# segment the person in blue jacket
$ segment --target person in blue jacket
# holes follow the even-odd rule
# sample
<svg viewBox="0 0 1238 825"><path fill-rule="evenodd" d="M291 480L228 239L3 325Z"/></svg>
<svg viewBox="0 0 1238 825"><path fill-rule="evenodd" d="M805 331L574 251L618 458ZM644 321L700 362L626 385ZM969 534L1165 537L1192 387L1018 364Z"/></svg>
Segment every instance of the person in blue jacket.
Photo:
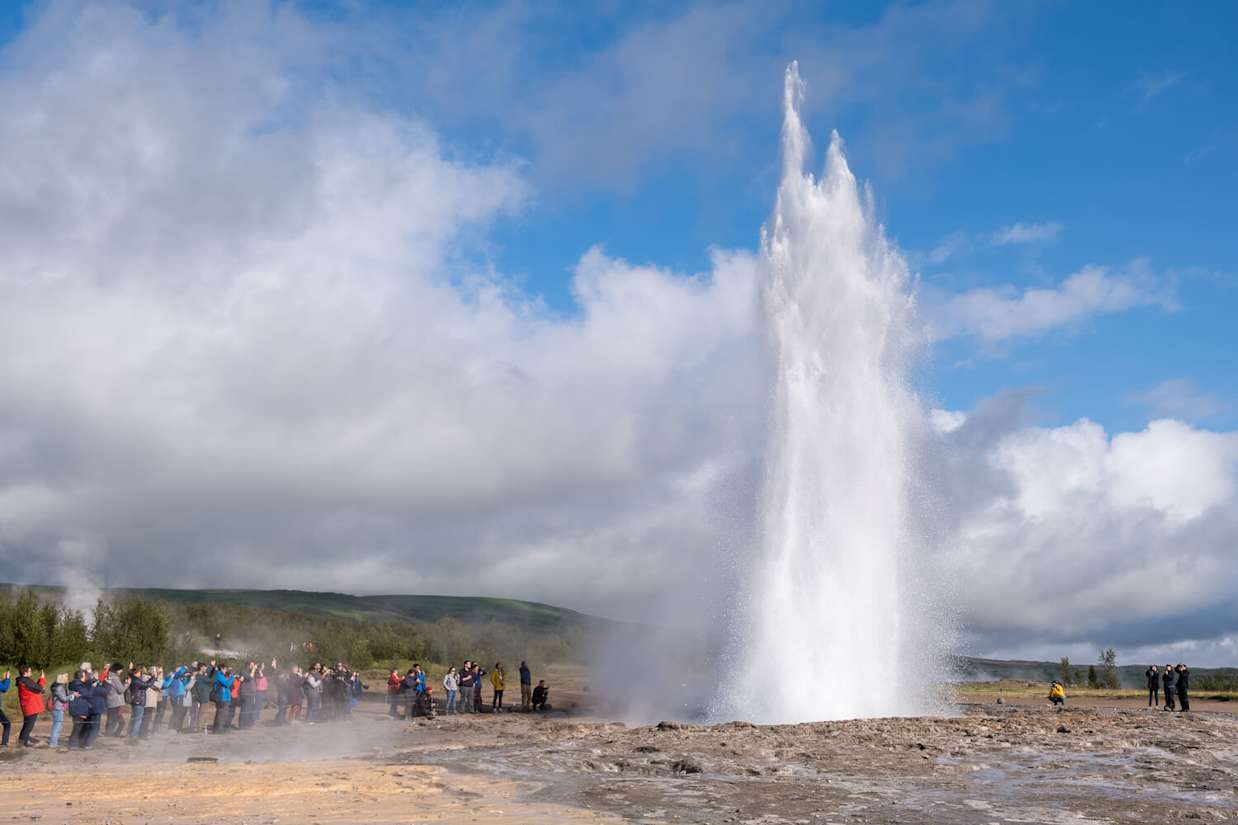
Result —
<svg viewBox="0 0 1238 825"><path fill-rule="evenodd" d="M216 707L216 713L211 731L217 734L226 732L230 729L232 718L231 688L236 678L228 667L216 668L213 675L214 687L212 699Z"/></svg>
<svg viewBox="0 0 1238 825"><path fill-rule="evenodd" d="M179 733L183 729L184 719L187 711L186 698L190 676L185 666L179 666L171 676L166 693L171 703L171 719L168 728Z"/></svg>
<svg viewBox="0 0 1238 825"><path fill-rule="evenodd" d="M0 747L8 748L11 731L11 723L3 711L2 706L0 706L0 727L2 727L2 739L0 739ZM9 689L11 685L11 671L5 671L3 679L0 679L0 695L6 693Z"/></svg>
<svg viewBox="0 0 1238 825"><path fill-rule="evenodd" d="M90 711L87 720L87 727L84 733L84 747L92 747L102 732L103 719L107 712L107 697L113 688L108 682L96 679L93 674L88 674Z"/></svg>

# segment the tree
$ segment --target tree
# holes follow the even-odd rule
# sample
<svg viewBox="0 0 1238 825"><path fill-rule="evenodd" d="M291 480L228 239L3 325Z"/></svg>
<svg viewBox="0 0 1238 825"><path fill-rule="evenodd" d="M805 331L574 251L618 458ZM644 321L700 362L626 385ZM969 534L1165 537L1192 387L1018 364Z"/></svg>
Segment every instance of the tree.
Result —
<svg viewBox="0 0 1238 825"><path fill-rule="evenodd" d="M1068 657L1061 657L1060 664L1059 681L1065 686L1069 686L1072 684L1071 673L1071 664Z"/></svg>
<svg viewBox="0 0 1238 825"><path fill-rule="evenodd" d="M1089 665L1087 675L1087 686L1090 688L1098 688L1100 685L1098 678L1096 669L1094 665Z"/></svg>
<svg viewBox="0 0 1238 825"><path fill-rule="evenodd" d="M1107 648L1100 653L1099 661L1102 666L1102 674L1100 682L1102 686L1111 689L1116 689L1120 687L1120 679L1117 667L1117 658L1116 651L1112 648Z"/></svg>
<svg viewBox="0 0 1238 825"><path fill-rule="evenodd" d="M170 623L165 608L159 603L136 597L127 597L110 603L100 599L96 607L92 639L93 648L100 654L110 659L133 661L137 663L156 663L169 653L171 645Z"/></svg>

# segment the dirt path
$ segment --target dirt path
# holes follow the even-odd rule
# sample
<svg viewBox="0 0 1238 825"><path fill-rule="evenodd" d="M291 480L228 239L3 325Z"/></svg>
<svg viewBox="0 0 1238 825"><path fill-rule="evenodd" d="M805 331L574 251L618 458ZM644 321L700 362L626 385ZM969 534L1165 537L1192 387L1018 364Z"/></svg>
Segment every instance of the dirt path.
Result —
<svg viewBox="0 0 1238 825"><path fill-rule="evenodd" d="M1177 821L1238 822L1238 720L1228 714L1177 714L1076 707L1059 713L1040 706L963 705L957 717L865 720L764 727L744 723L631 727L612 722L539 715L472 716L403 724L366 711L349 721L316 726L266 727L219 736L165 734L137 744L105 739L90 753L61 753L38 749L0 763L0 822L147 823L386 823L390 822L897 823L1139 823Z"/></svg>

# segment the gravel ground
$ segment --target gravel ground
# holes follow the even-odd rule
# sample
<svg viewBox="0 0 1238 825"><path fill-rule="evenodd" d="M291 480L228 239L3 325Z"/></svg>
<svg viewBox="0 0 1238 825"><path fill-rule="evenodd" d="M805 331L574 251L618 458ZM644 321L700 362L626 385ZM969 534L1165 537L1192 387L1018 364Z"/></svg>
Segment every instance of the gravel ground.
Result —
<svg viewBox="0 0 1238 825"><path fill-rule="evenodd" d="M964 705L954 717L863 720L763 727L741 722L710 726L671 723L640 727L554 714L451 717L403 724L363 711L352 722L235 732L224 736L162 735L142 743L103 740L90 754L52 752L42 748L0 760L0 822L254 822L566 822L820 823L1160 822L1169 821L1238 822L1238 719L1227 713L1169 714L1145 710Z"/></svg>

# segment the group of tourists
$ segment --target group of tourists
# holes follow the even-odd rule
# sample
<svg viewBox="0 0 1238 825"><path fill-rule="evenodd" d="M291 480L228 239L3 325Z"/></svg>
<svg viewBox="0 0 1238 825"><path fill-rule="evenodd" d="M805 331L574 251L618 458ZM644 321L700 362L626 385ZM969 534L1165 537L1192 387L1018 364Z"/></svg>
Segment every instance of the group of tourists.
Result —
<svg viewBox="0 0 1238 825"><path fill-rule="evenodd" d="M268 663L249 661L236 670L224 662L192 662L167 671L161 666L112 663L96 674L90 662L83 662L73 674L61 673L49 684L44 672L35 677L31 667L21 666L16 683L23 720L17 742L27 748L39 743L32 735L40 714L50 711L51 723L47 746L89 750L100 736L141 739L163 731L221 734L255 727L263 710L275 708L269 723L278 726L297 721L312 724L348 718L368 686L363 683L360 672L343 664L282 667L274 658ZM392 714L404 719L434 715L433 693L422 668L416 663L403 678L393 669L388 685ZM487 672L470 660L459 670L451 668L441 681L447 694L446 713L482 710L481 687ZM549 689L543 680L533 688L530 670L524 661L519 670L523 710L548 710ZM502 711L506 675L500 662L488 674L493 693L491 711ZM12 724L0 709L0 747L8 747ZM0 695L12 687L11 671L0 678Z"/></svg>
<svg viewBox="0 0 1238 825"><path fill-rule="evenodd" d="M484 685L488 682L491 688L490 712L503 712L507 680L506 670L501 662L496 662L492 670L487 671L477 662L467 659L459 669L451 666L441 681L445 693L444 714L484 713L483 693ZM387 682L389 713L394 718L409 718L434 715L433 689L420 665L415 663L404 675L393 669L390 673ZM549 710L549 689L544 680L539 680L537 686L533 686L531 669L522 660L518 671L521 694L521 712Z"/></svg>
<svg viewBox="0 0 1238 825"><path fill-rule="evenodd" d="M1167 664L1162 671L1154 665L1149 666L1145 673L1149 695L1148 700L1148 707L1160 707L1164 710L1186 712L1190 710L1189 695L1189 680L1190 672L1185 664L1180 663L1175 666ZM1160 705L1159 692L1163 690L1164 706Z"/></svg>
<svg viewBox="0 0 1238 825"><path fill-rule="evenodd" d="M1176 665L1165 665L1163 671L1154 665L1149 666L1145 672L1148 691L1148 707L1160 707L1164 710L1186 712L1190 710L1189 693L1189 683L1190 671L1184 663ZM1065 688L1061 681L1055 680L1051 683L1048 698L1051 704L1060 708L1065 705ZM1159 703L1162 690L1164 694L1164 704Z"/></svg>

